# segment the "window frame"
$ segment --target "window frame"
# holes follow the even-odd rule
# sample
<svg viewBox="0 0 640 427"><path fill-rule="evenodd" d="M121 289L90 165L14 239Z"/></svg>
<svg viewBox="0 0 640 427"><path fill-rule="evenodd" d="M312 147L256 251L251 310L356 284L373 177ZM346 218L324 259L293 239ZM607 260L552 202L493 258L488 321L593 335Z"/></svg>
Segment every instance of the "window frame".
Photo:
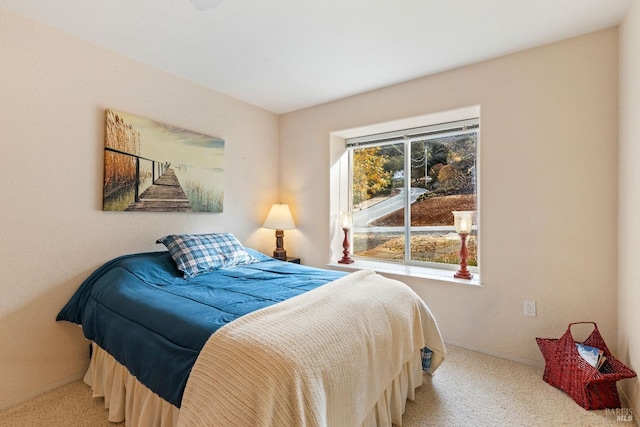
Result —
<svg viewBox="0 0 640 427"><path fill-rule="evenodd" d="M354 256L354 264L338 264L337 260L342 256L342 242L344 235L339 225L339 213L350 209L352 197L351 167L352 163L352 150L347 147L346 139L361 138L364 142L370 135L392 132L405 131L409 129L427 127L452 122L474 119L480 123L480 106L472 106L459 109L436 113L351 129L333 132L330 135L330 142L332 163L330 171L331 255L328 265L360 269L367 268L382 272L466 283L479 284L480 267L468 267L475 276L470 280L453 279L453 272L458 266L454 264L434 263L410 260L410 251L405 251L405 259L401 261L392 261L376 260ZM480 165L480 131L478 128L476 146L476 218L478 253L478 266L481 266L480 255ZM405 241L410 238L411 224L405 227ZM405 155L405 173L411 156ZM410 185L409 180L405 179L404 186ZM407 224L407 211L405 210L405 224ZM409 197L406 190L405 197Z"/></svg>

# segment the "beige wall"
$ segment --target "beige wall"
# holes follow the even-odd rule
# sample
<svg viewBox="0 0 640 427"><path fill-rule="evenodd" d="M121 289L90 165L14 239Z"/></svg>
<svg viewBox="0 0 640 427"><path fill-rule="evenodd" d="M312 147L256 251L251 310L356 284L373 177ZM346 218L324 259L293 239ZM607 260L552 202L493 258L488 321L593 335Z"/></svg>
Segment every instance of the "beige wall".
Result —
<svg viewBox="0 0 640 427"><path fill-rule="evenodd" d="M572 320L595 320L613 351L617 348L633 365L640 366L636 316L631 305L638 299L633 232L615 236L619 205L621 230L636 230L633 209L639 205L632 128L640 103L636 86L639 65L630 52L638 50L639 11L636 4L622 31L620 201L617 192L618 39L615 28L281 116L272 114L0 10L0 199L2 204L0 226L4 240L0 254L0 409L81 375L88 360L85 343L75 325L54 322L55 315L85 276L102 262L124 253L161 249L153 243L157 237L174 232L232 231L246 244L269 253L273 248L273 232L259 227L271 203L279 200L278 181L283 202L290 203L299 229L287 231L285 245L290 255L301 256L307 265L323 266L329 259L329 133L336 131L473 105L481 105L482 133L481 166L482 288L420 279L405 280L427 301L448 341L524 362L541 363L534 337L558 337ZM223 214L111 213L101 211L102 151L105 107L117 109L226 139L225 205ZM538 317L529 319L522 314L524 299L538 302ZM626 391L638 398L637 381ZM616 302L616 274L620 274L620 293Z"/></svg>
<svg viewBox="0 0 640 427"><path fill-rule="evenodd" d="M640 270L638 266L638 240L640 236L640 223L637 218L640 207L640 168L638 164L640 157L640 141L638 129L640 114L640 33L640 3L633 2L630 10L620 28L620 78L619 95L620 99L619 186L618 256L619 261L618 274L618 343L619 357L637 372L640 372L640 313L638 306L640 299ZM640 380L634 379L622 381L623 391L631 403L637 418L640 413Z"/></svg>
<svg viewBox="0 0 640 427"><path fill-rule="evenodd" d="M329 169L336 154L330 152L329 136L331 132L480 104L481 112L480 195L482 287L401 277L423 297L432 310L447 341L521 361L538 364L542 361L535 337L559 337L571 321L594 320L613 350L616 344L617 96L618 74L617 29L615 28L519 53L285 115L281 119L281 192L284 199L297 209L299 232L288 243L306 263L322 267L329 259ZM523 316L523 300L537 300L538 316L534 318Z"/></svg>
<svg viewBox="0 0 640 427"><path fill-rule="evenodd" d="M259 227L271 204L278 201L278 116L88 44L0 9L0 231L3 239L0 252L0 409L81 375L88 361L88 350L78 327L54 321L56 314L71 294L94 268L113 257L131 252L163 250L154 240L166 234L177 232L232 231L246 244L261 250L273 250L273 233ZM223 214L123 213L101 211L105 108L113 108L225 139L225 199Z"/></svg>

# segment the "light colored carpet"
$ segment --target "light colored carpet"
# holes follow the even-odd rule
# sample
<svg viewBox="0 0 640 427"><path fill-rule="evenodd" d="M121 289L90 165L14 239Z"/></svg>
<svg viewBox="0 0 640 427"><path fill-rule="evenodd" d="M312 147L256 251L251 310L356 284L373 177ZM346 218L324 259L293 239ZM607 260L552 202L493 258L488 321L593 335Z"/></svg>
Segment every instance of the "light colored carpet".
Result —
<svg viewBox="0 0 640 427"><path fill-rule="evenodd" d="M472 426L476 427L515 426L547 427L564 426L597 427L602 426L635 426L634 421L619 422L614 410L586 411L563 392L549 385L542 380L543 369L522 364L447 345L447 358L432 378L425 374L425 383L416 390L416 401L408 401L403 426L408 427L427 427ZM629 414L629 419L634 417L628 409L618 413L622 415Z"/></svg>
<svg viewBox="0 0 640 427"><path fill-rule="evenodd" d="M508 426L538 426L542 427L563 426L635 426L633 421L618 421L614 411L586 411L565 394L542 381L542 369L501 359L453 346L447 346L448 357L434 376L425 375L425 382L417 391L416 401L408 402L403 425L407 427ZM107 422L102 399L92 399L90 388L80 381L76 381L0 413L0 427L71 427L122 426ZM633 416L629 412L623 412L627 420Z"/></svg>

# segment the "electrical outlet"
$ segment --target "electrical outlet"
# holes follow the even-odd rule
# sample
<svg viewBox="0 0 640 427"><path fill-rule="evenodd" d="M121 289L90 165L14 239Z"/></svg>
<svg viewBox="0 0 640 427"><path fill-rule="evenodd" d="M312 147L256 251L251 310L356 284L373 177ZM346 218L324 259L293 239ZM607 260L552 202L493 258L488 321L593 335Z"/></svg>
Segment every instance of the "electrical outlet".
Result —
<svg viewBox="0 0 640 427"><path fill-rule="evenodd" d="M534 301L526 301L525 299L524 304L524 315L527 316L535 317L536 315L536 302Z"/></svg>

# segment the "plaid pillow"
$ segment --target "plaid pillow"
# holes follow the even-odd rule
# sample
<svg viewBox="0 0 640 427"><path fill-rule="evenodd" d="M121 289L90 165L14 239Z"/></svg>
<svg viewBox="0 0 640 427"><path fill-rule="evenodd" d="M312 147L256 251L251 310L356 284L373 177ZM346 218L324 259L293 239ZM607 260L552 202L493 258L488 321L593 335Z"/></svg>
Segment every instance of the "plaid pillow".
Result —
<svg viewBox="0 0 640 427"><path fill-rule="evenodd" d="M199 234L169 235L157 240L156 243L161 243L165 245L179 270L183 272L184 278L190 278L202 273L208 272L223 268L254 263L259 261L249 254L236 238L231 233L216 233L214 234Z"/></svg>

